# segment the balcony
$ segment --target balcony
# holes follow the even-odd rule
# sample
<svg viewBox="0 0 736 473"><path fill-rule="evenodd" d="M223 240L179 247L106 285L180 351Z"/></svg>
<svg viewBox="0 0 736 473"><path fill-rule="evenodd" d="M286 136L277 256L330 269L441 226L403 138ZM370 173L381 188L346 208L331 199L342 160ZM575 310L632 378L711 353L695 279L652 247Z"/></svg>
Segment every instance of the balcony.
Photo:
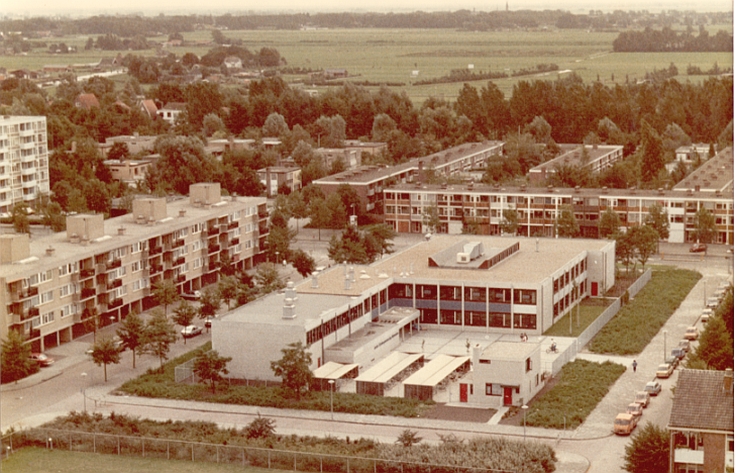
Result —
<svg viewBox="0 0 736 473"><path fill-rule="evenodd" d="M91 268L87 269L81 269L79 273L80 277L80 280L88 279L94 276L95 274L95 270L94 268Z"/></svg>
<svg viewBox="0 0 736 473"><path fill-rule="evenodd" d="M180 257L173 261L173 266L180 266L184 264L185 262L185 257Z"/></svg>
<svg viewBox="0 0 736 473"><path fill-rule="evenodd" d="M163 249L163 247L161 246L157 246L150 249L150 256L158 255L158 254L162 253Z"/></svg>
<svg viewBox="0 0 736 473"><path fill-rule="evenodd" d="M122 286L122 279L118 278L108 282L106 287L108 291Z"/></svg>
<svg viewBox="0 0 736 473"><path fill-rule="evenodd" d="M114 260L105 263L105 271L110 271L114 269L120 268L122 266L122 262L121 259L112 259Z"/></svg>
<svg viewBox="0 0 736 473"><path fill-rule="evenodd" d="M174 240L172 244L172 248L176 249L177 248L183 247L185 243L184 239L180 239Z"/></svg>
<svg viewBox="0 0 736 473"><path fill-rule="evenodd" d="M34 317L40 315L40 309L36 307L32 307L27 310L27 314L28 318Z"/></svg>
<svg viewBox="0 0 736 473"><path fill-rule="evenodd" d="M107 306L107 310L110 310L118 307L122 305L124 300L120 298L116 298L108 302Z"/></svg>
<svg viewBox="0 0 736 473"><path fill-rule="evenodd" d="M83 300L88 299L95 296L97 291L93 288L82 288L80 295L80 300Z"/></svg>
<svg viewBox="0 0 736 473"><path fill-rule="evenodd" d="M208 229L207 232L208 236L211 236L216 235L220 233L220 228L215 226Z"/></svg>
<svg viewBox="0 0 736 473"><path fill-rule="evenodd" d="M177 276L175 280L177 284L178 284L182 283L186 281L186 276L182 274L181 274Z"/></svg>
<svg viewBox="0 0 736 473"><path fill-rule="evenodd" d="M237 221L233 221L229 223L227 227L229 229L233 229L238 228L239 224L239 222Z"/></svg>
<svg viewBox="0 0 736 473"><path fill-rule="evenodd" d="M19 290L18 296L18 300L21 300L29 298L38 295L38 287L32 286L27 288L20 291Z"/></svg>
<svg viewBox="0 0 736 473"><path fill-rule="evenodd" d="M238 237L237 237L230 240L230 245L233 246L234 246L240 243L240 241Z"/></svg>
<svg viewBox="0 0 736 473"><path fill-rule="evenodd" d="M163 270L163 266L161 265L151 265L150 268L150 273L151 275L156 274L162 271Z"/></svg>
<svg viewBox="0 0 736 473"><path fill-rule="evenodd" d="M208 248L208 254L211 254L220 251L220 245L209 245Z"/></svg>

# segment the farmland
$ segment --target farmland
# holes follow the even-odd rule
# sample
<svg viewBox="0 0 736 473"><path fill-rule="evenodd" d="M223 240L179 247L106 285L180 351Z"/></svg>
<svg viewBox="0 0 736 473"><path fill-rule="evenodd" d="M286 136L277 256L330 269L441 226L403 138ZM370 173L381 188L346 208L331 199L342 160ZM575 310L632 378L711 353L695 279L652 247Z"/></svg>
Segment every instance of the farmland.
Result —
<svg viewBox="0 0 736 473"><path fill-rule="evenodd" d="M612 53L612 43L618 32L590 32L583 30L556 30L474 32L431 29L317 29L302 31L265 30L225 31L227 38L242 40L243 44L252 51L265 47L276 48L288 62L288 66L316 70L327 68L342 68L349 72L351 81L400 84L416 104L431 96L442 96L452 101L461 87L460 83L412 85L416 81L440 78L452 70L472 67L474 72L511 72L524 68L533 68L540 64L557 64L559 71L535 76L514 77L494 81L508 97L517 81L541 78L550 80L574 72L586 82L599 80L609 86L642 79L647 72L669 67L672 62L680 71L679 79L698 82L707 76L685 76L687 65L699 66L703 71L709 69L717 62L721 68L733 67L733 53ZM39 69L46 64L92 63L103 57L117 55L114 51L89 52L82 49L87 36L54 38L53 42L64 41L79 48L80 53L67 55L52 55L39 48L25 56L8 56L0 58L0 64L11 70L18 68ZM211 46L201 44L211 39L211 31L198 31L183 34L185 40L202 46L173 47L167 50L180 57L188 51L203 56ZM733 31L731 25L713 25L708 29ZM303 80L305 76L288 76L284 78L291 82ZM165 36L150 38L161 43L167 40ZM149 55L154 51L149 50L131 53ZM477 88L486 82L479 81Z"/></svg>

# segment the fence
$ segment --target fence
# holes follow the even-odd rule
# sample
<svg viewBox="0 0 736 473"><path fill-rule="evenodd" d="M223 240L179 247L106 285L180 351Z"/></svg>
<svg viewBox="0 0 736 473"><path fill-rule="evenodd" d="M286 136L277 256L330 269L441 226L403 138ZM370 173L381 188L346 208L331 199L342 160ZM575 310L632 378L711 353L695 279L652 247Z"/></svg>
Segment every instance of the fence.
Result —
<svg viewBox="0 0 736 473"><path fill-rule="evenodd" d="M194 372L193 368L196 358L193 358L175 367L175 382L178 383L188 382L189 383L195 383L199 382L199 378Z"/></svg>
<svg viewBox="0 0 736 473"><path fill-rule="evenodd" d="M515 470L503 470L399 461L269 449L186 441L51 429L36 428L8 434L1 439L1 446L5 456L12 454L13 449L28 446L101 454L111 454L142 457L230 464L263 468L305 472L350 473L515 473Z"/></svg>

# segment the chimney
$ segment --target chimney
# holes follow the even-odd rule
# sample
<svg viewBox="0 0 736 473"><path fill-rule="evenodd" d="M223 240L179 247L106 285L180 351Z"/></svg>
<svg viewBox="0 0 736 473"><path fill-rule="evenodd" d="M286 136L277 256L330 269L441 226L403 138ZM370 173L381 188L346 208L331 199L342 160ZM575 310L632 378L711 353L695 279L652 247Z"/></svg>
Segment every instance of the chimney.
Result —
<svg viewBox="0 0 736 473"><path fill-rule="evenodd" d="M119 226L117 230L118 235L121 236L125 235L126 231L126 228L123 226Z"/></svg>
<svg viewBox="0 0 736 473"><path fill-rule="evenodd" d="M285 298L284 303L282 317L284 319L294 319L296 316L294 301L290 298Z"/></svg>
<svg viewBox="0 0 736 473"><path fill-rule="evenodd" d="M347 291L351 290L351 280L350 276L346 274L345 277L344 289Z"/></svg>
<svg viewBox="0 0 736 473"><path fill-rule="evenodd" d="M294 285L293 281L289 281L285 290L285 298L294 301L298 300L298 298Z"/></svg>
<svg viewBox="0 0 736 473"><path fill-rule="evenodd" d="M53 255L55 252L55 248L51 246L49 246L46 250L46 255L49 256L53 256Z"/></svg>
<svg viewBox="0 0 736 473"><path fill-rule="evenodd" d="M317 274L318 274L316 270L315 272L312 273L312 276L311 287L317 289L315 288L319 288L319 284Z"/></svg>
<svg viewBox="0 0 736 473"><path fill-rule="evenodd" d="M733 371L729 368L728 367L725 371L724 375L723 384L723 390L728 393L732 392L733 384Z"/></svg>
<svg viewBox="0 0 736 473"><path fill-rule="evenodd" d="M186 209L180 209L179 212L179 217L184 217L186 214Z"/></svg>

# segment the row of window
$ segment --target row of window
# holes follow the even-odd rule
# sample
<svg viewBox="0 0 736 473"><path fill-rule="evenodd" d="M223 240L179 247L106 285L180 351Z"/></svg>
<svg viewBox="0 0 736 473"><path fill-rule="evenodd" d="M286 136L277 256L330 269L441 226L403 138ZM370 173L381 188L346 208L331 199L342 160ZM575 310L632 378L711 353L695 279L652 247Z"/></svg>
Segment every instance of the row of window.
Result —
<svg viewBox="0 0 736 473"><path fill-rule="evenodd" d="M459 301L474 302L511 303L511 288L493 288L466 286L465 287L455 286L416 284L395 283L389 286L389 299L413 299L416 293L416 299L423 300L437 300L438 292L440 301ZM537 303L536 290L526 289L514 289L514 304L533 305Z"/></svg>

